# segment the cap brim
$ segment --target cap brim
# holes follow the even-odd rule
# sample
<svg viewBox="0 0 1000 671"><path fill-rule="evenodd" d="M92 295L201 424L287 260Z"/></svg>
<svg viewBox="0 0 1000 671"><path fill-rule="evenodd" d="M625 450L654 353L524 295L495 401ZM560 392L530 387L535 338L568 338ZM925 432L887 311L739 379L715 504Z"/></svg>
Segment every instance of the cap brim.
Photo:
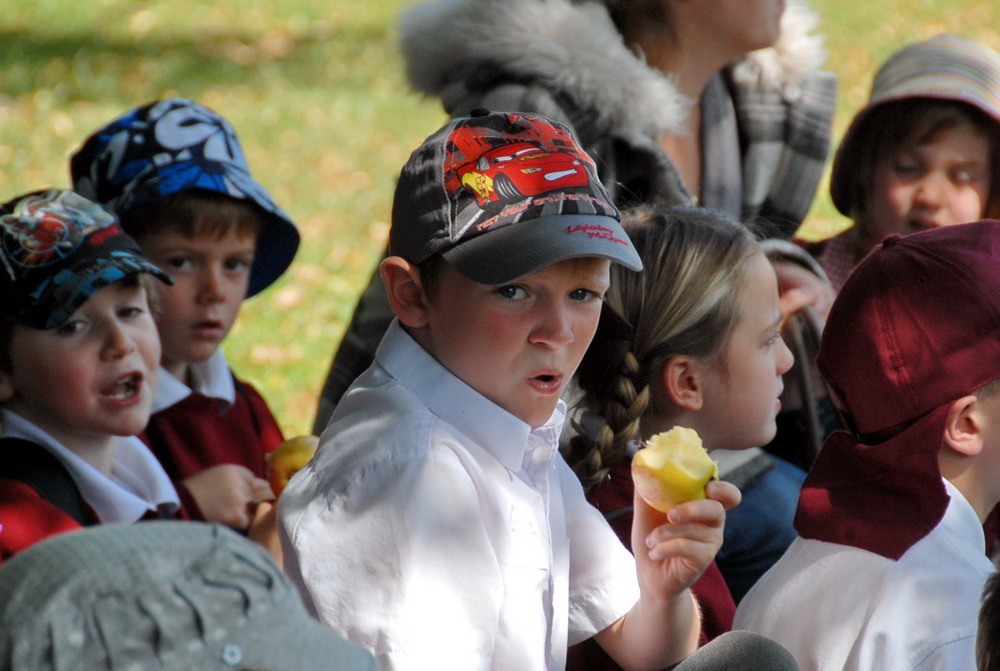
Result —
<svg viewBox="0 0 1000 671"><path fill-rule="evenodd" d="M205 159L178 162L161 166L154 166L125 189L114 209L120 214L138 205L183 192L201 191L225 196L251 204L262 216L265 225L260 234L251 268L246 298L256 295L276 281L292 263L300 244L300 235L293 221L246 169L235 164Z"/></svg>
<svg viewBox="0 0 1000 671"><path fill-rule="evenodd" d="M172 285L173 281L169 276L141 256L128 252L118 251L111 256L96 260L91 260L84 271L68 275L73 279L60 281L62 275L57 275L49 279L49 286L44 289L34 309L16 320L32 328L45 330L57 327L65 322L77 309L102 288L131 276L146 273L150 274L168 285Z"/></svg>
<svg viewBox="0 0 1000 671"><path fill-rule="evenodd" d="M636 271L642 270L642 263L628 236L617 220L608 216L588 214L557 214L508 225L471 238L443 252L443 258L465 276L480 284L495 285L510 282L564 260L586 257L605 258Z"/></svg>

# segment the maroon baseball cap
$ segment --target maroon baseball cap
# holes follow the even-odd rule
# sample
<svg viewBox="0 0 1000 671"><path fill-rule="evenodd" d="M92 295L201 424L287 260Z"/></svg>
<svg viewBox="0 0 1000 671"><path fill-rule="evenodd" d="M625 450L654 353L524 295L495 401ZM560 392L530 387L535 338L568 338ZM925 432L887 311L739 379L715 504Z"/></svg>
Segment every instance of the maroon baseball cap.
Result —
<svg viewBox="0 0 1000 671"><path fill-rule="evenodd" d="M859 434L885 433L1000 378L1000 221L984 221L941 228L902 237L896 234L887 238L853 271L836 299L824 331L817 364Z"/></svg>
<svg viewBox="0 0 1000 671"><path fill-rule="evenodd" d="M394 196L389 252L417 265L437 253L468 278L485 285L502 284L537 271L556 262L577 257L603 257L620 263L635 271L643 266L620 222L620 213L598 178L594 161L583 151L567 127L539 115L476 110L468 117L455 118L425 140L403 167Z"/></svg>
<svg viewBox="0 0 1000 671"><path fill-rule="evenodd" d="M1000 221L986 220L899 236L889 236L852 272L833 305L823 333L817 364L835 396L851 432L837 431L827 441L803 484L795 525L802 536L850 545L897 558L939 522L948 503L938 463L950 403L1000 377Z"/></svg>

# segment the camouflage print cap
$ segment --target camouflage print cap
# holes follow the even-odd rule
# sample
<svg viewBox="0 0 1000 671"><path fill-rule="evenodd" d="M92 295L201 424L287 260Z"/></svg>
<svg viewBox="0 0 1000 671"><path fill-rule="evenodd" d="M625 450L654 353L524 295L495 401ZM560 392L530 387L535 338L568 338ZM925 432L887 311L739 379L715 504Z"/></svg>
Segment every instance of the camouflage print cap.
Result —
<svg viewBox="0 0 1000 671"><path fill-rule="evenodd" d="M148 273L171 285L172 280L143 257L136 242L121 229L116 218L97 204L71 191L51 189L21 195L0 206L0 317L36 329L50 329L61 325L87 300L103 287L138 273Z"/></svg>

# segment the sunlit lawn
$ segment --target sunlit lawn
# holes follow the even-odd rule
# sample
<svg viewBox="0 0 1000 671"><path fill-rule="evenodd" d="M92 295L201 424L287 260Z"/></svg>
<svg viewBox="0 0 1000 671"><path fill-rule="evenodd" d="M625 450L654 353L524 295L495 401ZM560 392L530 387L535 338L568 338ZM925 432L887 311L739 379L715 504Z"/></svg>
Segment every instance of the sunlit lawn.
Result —
<svg viewBox="0 0 1000 671"><path fill-rule="evenodd" d="M271 289L248 302L225 348L236 371L262 389L287 433L308 432L330 357L385 240L394 178L411 150L446 119L435 101L420 98L406 89L394 31L396 17L408 0L342 0L320 3L303 0L149 0L38 0L30 3L7 3L0 17L0 201L43 186L68 186L67 157L91 131L129 107L162 97L181 96L199 100L227 117L238 131L255 175L300 226L304 243L292 269ZM1000 49L1000 5L982 0L849 2L826 0L813 4L822 17L830 51L829 67L841 77L841 94L835 130L839 136L853 112L864 103L875 66L900 44L944 31L960 32ZM846 223L831 207L824 182L804 233L813 237L834 232Z"/></svg>

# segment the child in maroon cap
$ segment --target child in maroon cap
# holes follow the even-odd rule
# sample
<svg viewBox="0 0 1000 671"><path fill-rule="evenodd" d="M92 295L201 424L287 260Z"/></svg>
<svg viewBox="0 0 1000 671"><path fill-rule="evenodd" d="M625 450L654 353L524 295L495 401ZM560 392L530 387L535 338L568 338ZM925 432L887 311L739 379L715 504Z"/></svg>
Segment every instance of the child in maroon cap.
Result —
<svg viewBox="0 0 1000 671"><path fill-rule="evenodd" d="M849 431L836 432L827 440L803 487L795 522L800 538L740 604L734 626L768 635L789 649L802 667L820 670L973 669L978 602L993 566L986 555L983 522L1000 499L1000 297L1000 222L986 220L886 239L849 277L830 312L817 362L838 401Z"/></svg>

